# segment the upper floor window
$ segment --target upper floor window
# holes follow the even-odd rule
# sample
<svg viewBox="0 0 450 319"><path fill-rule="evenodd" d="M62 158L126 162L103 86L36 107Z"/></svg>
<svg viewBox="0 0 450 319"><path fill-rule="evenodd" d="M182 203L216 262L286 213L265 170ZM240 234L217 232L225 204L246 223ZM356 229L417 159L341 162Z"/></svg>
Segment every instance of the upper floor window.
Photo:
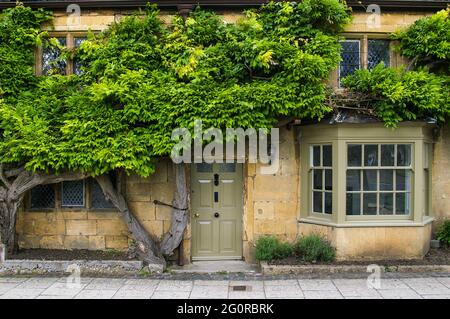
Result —
<svg viewBox="0 0 450 319"><path fill-rule="evenodd" d="M56 35L55 38L59 44L59 47L56 47L48 45L44 45L38 49L38 53L36 61L36 71L37 75L46 75L59 74L63 75L76 74L81 74L81 68L82 64L80 60L76 58L68 60L61 58L62 52L65 49L70 50L78 48L82 42L86 40L86 37L82 35L76 35L69 33L70 34Z"/></svg>
<svg viewBox="0 0 450 319"><path fill-rule="evenodd" d="M348 39L344 41L341 41L342 50L341 51L341 62L338 71L338 80L340 86L342 78L354 73L357 69L371 69L382 62L387 66L391 66L390 51L390 41L383 39L368 39L366 36L361 39Z"/></svg>

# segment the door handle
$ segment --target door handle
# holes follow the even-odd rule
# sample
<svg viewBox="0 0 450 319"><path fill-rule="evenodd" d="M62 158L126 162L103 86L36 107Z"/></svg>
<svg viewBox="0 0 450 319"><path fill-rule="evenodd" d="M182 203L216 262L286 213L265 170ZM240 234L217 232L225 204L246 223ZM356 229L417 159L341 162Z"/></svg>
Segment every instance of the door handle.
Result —
<svg viewBox="0 0 450 319"><path fill-rule="evenodd" d="M194 217L197 218L201 215L197 213L194 213Z"/></svg>
<svg viewBox="0 0 450 319"><path fill-rule="evenodd" d="M214 217L219 218L220 216L219 212L215 212L214 215Z"/></svg>

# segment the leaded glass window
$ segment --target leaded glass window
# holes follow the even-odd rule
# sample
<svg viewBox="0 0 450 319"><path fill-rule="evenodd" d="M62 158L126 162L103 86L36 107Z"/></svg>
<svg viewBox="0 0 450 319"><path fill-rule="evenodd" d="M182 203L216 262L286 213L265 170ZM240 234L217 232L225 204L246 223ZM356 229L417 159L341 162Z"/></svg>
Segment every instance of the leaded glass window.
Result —
<svg viewBox="0 0 450 319"><path fill-rule="evenodd" d="M73 63L73 73L77 75L80 75L81 73L82 62L76 57L75 56ZM75 38L74 39L74 44L75 48L77 48L87 39L84 37L77 37Z"/></svg>
<svg viewBox="0 0 450 319"><path fill-rule="evenodd" d="M353 73L360 68L361 57L360 56L360 40L347 40L345 41L341 41L342 50L341 51L341 62L339 68L339 82L343 78Z"/></svg>
<svg viewBox="0 0 450 319"><path fill-rule="evenodd" d="M346 215L409 215L411 212L412 170L412 144L347 144L347 151L346 203Z"/></svg>
<svg viewBox="0 0 450 319"><path fill-rule="evenodd" d="M37 186L31 190L31 209L48 209L55 208L55 190L53 186L54 185L40 185L38 186Z"/></svg>
<svg viewBox="0 0 450 319"><path fill-rule="evenodd" d="M315 213L332 214L332 193L333 189L332 184L332 145L313 145L311 148L312 184L312 211Z"/></svg>
<svg viewBox="0 0 450 319"><path fill-rule="evenodd" d="M45 75L55 74L59 74L66 75L66 70L67 62L60 59L61 54L61 50L56 47L52 47L46 44L43 48L42 57L42 74ZM59 43L63 47L67 45L66 38L60 37L56 38Z"/></svg>
<svg viewBox="0 0 450 319"><path fill-rule="evenodd" d="M382 61L386 67L390 65L390 56L389 47L390 45L388 40L372 39L368 39L368 69L372 69Z"/></svg>
<svg viewBox="0 0 450 319"><path fill-rule="evenodd" d="M62 183L61 188L61 207L85 207L85 181L67 181Z"/></svg>
<svg viewBox="0 0 450 319"><path fill-rule="evenodd" d="M110 201L106 199L102 190L100 186L96 180L92 178L91 183L91 208L96 209L109 209L114 208L114 205Z"/></svg>

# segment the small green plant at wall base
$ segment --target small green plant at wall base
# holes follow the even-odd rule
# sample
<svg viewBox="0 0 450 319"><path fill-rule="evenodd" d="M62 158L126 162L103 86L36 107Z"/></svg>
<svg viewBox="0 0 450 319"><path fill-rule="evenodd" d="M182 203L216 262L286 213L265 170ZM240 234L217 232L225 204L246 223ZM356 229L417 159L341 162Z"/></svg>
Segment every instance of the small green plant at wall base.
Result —
<svg viewBox="0 0 450 319"><path fill-rule="evenodd" d="M258 239L256 243L256 259L260 261L271 261L271 260L287 258L293 254L293 248L291 244L287 243L283 243L279 241L280 240L273 236L263 236Z"/></svg>
<svg viewBox="0 0 450 319"><path fill-rule="evenodd" d="M446 245L450 245L450 220L447 220L441 225L437 233L437 239L442 242L446 244Z"/></svg>
<svg viewBox="0 0 450 319"><path fill-rule="evenodd" d="M335 257L335 250L326 239L316 234L311 234L313 235L303 236L298 239L294 246L294 251L297 257L298 258L306 262L330 262L334 261Z"/></svg>

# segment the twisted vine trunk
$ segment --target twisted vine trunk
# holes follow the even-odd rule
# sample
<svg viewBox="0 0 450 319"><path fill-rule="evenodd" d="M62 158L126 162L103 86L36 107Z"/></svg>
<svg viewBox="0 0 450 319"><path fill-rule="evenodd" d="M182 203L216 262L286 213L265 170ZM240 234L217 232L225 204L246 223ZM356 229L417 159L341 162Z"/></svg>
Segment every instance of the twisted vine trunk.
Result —
<svg viewBox="0 0 450 319"><path fill-rule="evenodd" d="M183 235L188 223L189 218L188 203L188 193L186 181L186 174L185 165L182 163L175 165L175 177L176 187L174 195L172 216L171 221L171 226L168 232L163 237L163 239L160 245L162 254L169 255L179 246L183 239Z"/></svg>
<svg viewBox="0 0 450 319"><path fill-rule="evenodd" d="M105 196L119 211L124 222L125 222L132 237L136 242L136 252L142 260L148 263L156 263L165 265L164 255L171 255L175 249L179 246L183 238L183 235L188 223L188 194L186 182L186 172L184 164L176 164L175 169L176 190L174 195L171 227L168 232L164 235L162 241L158 242L151 234L149 234L130 210L125 197L119 184L114 186L109 175L102 175L95 178L102 189Z"/></svg>
<svg viewBox="0 0 450 319"><path fill-rule="evenodd" d="M140 259L148 263L163 264L165 267L165 262L157 243L144 228L138 220L129 209L127 202L118 183L115 188L110 177L107 175L103 175L96 177L96 179L102 190L106 198L114 205L121 215L122 219L127 226L131 236L136 242L135 252L139 255Z"/></svg>

